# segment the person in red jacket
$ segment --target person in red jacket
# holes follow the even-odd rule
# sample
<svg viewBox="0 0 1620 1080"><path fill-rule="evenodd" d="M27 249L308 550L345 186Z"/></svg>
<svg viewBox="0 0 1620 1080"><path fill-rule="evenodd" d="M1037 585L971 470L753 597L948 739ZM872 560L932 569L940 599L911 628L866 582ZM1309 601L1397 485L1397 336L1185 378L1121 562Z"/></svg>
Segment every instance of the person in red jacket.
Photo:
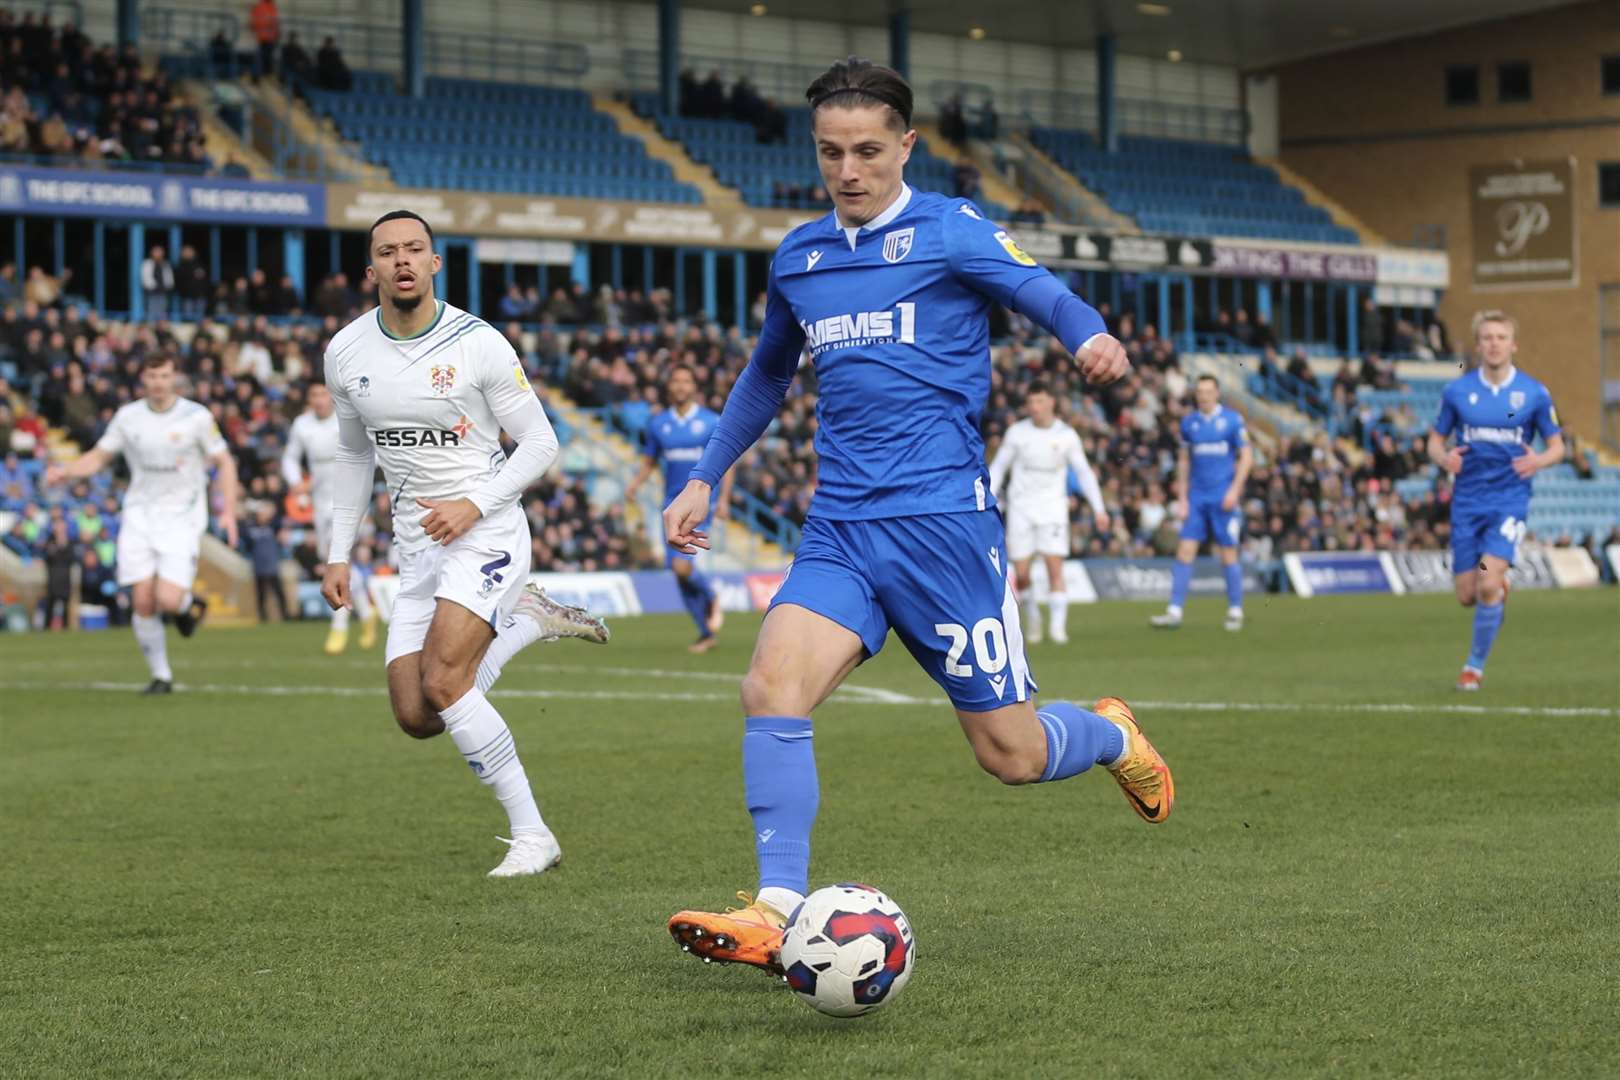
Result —
<svg viewBox="0 0 1620 1080"><path fill-rule="evenodd" d="M259 53L258 75L271 75L274 71L275 52L280 38L279 12L275 0L259 0L251 9L249 20L251 31L258 45Z"/></svg>

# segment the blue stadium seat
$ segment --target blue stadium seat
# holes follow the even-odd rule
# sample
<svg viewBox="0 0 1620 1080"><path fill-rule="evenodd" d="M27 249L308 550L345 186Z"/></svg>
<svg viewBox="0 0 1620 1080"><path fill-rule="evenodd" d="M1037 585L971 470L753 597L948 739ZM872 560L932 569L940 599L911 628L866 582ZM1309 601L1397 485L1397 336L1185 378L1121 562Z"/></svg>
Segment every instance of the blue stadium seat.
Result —
<svg viewBox="0 0 1620 1080"><path fill-rule="evenodd" d="M703 200L696 187L675 180L669 164L649 157L641 141L621 134L610 117L594 111L588 94L578 89L499 83L464 78L428 77L425 97L418 101L397 96L391 75L360 71L350 94L309 91L310 105L318 114L330 117L346 137L358 142L367 161L389 168L398 184L410 186L695 204Z"/></svg>
<svg viewBox="0 0 1620 1080"><path fill-rule="evenodd" d="M1036 127L1030 137L1042 151L1108 201L1112 208L1134 217L1142 228L1152 232L1280 239L1311 243L1358 244L1357 234L1334 223L1326 210L1306 203L1302 192L1283 183L1272 169L1253 163L1242 148L1234 145L1124 136L1117 154L1104 153L1086 131Z"/></svg>

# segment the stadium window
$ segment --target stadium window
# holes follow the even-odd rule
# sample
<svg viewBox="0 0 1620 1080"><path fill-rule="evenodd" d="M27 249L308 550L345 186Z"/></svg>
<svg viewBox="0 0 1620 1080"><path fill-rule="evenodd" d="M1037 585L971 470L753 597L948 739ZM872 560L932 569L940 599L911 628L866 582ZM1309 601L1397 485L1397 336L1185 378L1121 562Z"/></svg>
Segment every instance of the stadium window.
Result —
<svg viewBox="0 0 1620 1080"><path fill-rule="evenodd" d="M1477 65L1454 65L1446 69L1446 103L1452 106L1479 104L1479 70Z"/></svg>
<svg viewBox="0 0 1620 1080"><path fill-rule="evenodd" d="M1598 168L1599 207L1604 208L1620 208L1620 162L1600 162Z"/></svg>
<svg viewBox="0 0 1620 1080"><path fill-rule="evenodd" d="M1532 95L1531 67L1529 63L1524 61L1501 62L1497 67L1498 99L1499 103L1519 103L1528 102Z"/></svg>
<svg viewBox="0 0 1620 1080"><path fill-rule="evenodd" d="M1612 55L1601 58L1601 71L1602 93L1606 95L1620 95L1620 55Z"/></svg>

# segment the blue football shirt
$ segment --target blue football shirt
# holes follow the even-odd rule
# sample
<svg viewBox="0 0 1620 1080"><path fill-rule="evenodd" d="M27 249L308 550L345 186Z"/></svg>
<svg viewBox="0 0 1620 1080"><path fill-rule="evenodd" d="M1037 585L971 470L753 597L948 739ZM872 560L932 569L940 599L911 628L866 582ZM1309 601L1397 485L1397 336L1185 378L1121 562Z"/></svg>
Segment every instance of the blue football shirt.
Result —
<svg viewBox="0 0 1620 1080"><path fill-rule="evenodd" d="M892 208L861 229L844 229L833 213L790 231L778 248L769 275L766 324L760 338L793 355L805 349L816 373L818 482L810 513L831 520L858 520L978 510L994 507L979 427L991 375L987 314L992 303L1009 305L1021 285L1048 274L1001 227L983 219L970 201L905 188Z"/></svg>
<svg viewBox="0 0 1620 1080"><path fill-rule="evenodd" d="M700 405L694 405L689 413L683 416L672 409L663 410L652 417L643 434L643 454L662 467L665 485L665 501L666 505L685 487L691 471L700 459L719 418L718 414Z"/></svg>
<svg viewBox="0 0 1620 1080"><path fill-rule="evenodd" d="M1444 390L1434 430L1443 436L1456 435L1458 445L1468 447L1454 486L1454 504L1475 507L1486 505L1523 506L1531 495L1531 481L1520 478L1512 469L1512 460L1528 452L1537 435L1545 440L1561 431L1549 390L1536 380L1515 368L1501 387L1486 382L1480 369L1452 381Z"/></svg>
<svg viewBox="0 0 1620 1080"><path fill-rule="evenodd" d="M1212 414L1207 415L1196 409L1181 420L1180 436L1189 453L1190 465L1188 498L1192 501L1219 501L1229 488L1235 476L1237 462L1241 449L1248 444L1243 415L1228 407L1222 405Z"/></svg>

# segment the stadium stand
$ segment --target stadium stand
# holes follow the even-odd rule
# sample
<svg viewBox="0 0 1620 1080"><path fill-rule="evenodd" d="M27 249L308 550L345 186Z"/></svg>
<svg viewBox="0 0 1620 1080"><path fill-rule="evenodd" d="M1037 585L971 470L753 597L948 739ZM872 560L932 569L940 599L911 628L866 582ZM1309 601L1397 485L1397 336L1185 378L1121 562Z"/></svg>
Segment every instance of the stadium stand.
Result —
<svg viewBox="0 0 1620 1080"><path fill-rule="evenodd" d="M1187 235L1209 235L1350 244L1359 242L1355 232L1335 224L1327 210L1306 203L1302 192L1283 183L1272 169L1252 163L1243 148L1225 144L1139 137L1123 137L1119 154L1104 152L1087 131L1034 126L1029 135L1038 148L1104 198L1113 209L1132 216L1145 231Z"/></svg>
<svg viewBox="0 0 1620 1080"><path fill-rule="evenodd" d="M696 204L702 199L695 187L675 181L668 164L650 158L639 141L620 134L610 118L593 109L588 95L580 90L440 77L429 77L425 99L413 102L396 94L391 75L357 71L350 92L323 90L307 84L300 89L318 115L330 117L346 137L363 145L367 160L388 167L401 186Z"/></svg>
<svg viewBox="0 0 1620 1080"><path fill-rule="evenodd" d="M200 174L214 172L217 166L207 155L198 113L176 94L166 73L146 71L133 46L120 51L109 45L95 46L71 21L56 27L49 14L0 10L0 130L0 156L6 160L56 166L79 164L100 168L143 168Z"/></svg>
<svg viewBox="0 0 1620 1080"><path fill-rule="evenodd" d="M781 117L780 128L766 128L756 123L734 117L673 115L660 111L657 94L636 94L631 103L637 113L655 122L663 136L681 144L694 160L710 166L721 183L738 190L747 204L764 207L832 210L813 160L806 150L812 143L810 109L802 107L775 110ZM926 141L920 138L906 167L906 180L916 189L972 198L986 215L997 220L1007 220L1012 210L978 193L976 171L964 170L928 150Z"/></svg>
<svg viewBox="0 0 1620 1080"><path fill-rule="evenodd" d="M142 358L159 350L176 356L189 381L188 395L210 409L230 447L243 485L242 527L256 519L261 505L272 510L267 523L283 541L283 555L312 568L318 560L313 547L312 511L307 499L287 490L278 467L290 423L303 410L309 379L319 373L326 343L347 318L362 313L357 305L340 317L272 322L264 317L139 325L106 321L82 307L48 308L12 303L0 319L0 521L0 543L24 558L48 556L57 520L66 522L74 558L89 569L113 571L121 482L104 473L63 493L45 491L40 478L53 447L65 441L85 449L98 439L119 406L133 399ZM622 506L591 502L587 478L558 471L525 493L537 569L586 570L625 568L635 562ZM387 493L380 491L371 517L361 530L376 566L386 564L390 530Z"/></svg>

